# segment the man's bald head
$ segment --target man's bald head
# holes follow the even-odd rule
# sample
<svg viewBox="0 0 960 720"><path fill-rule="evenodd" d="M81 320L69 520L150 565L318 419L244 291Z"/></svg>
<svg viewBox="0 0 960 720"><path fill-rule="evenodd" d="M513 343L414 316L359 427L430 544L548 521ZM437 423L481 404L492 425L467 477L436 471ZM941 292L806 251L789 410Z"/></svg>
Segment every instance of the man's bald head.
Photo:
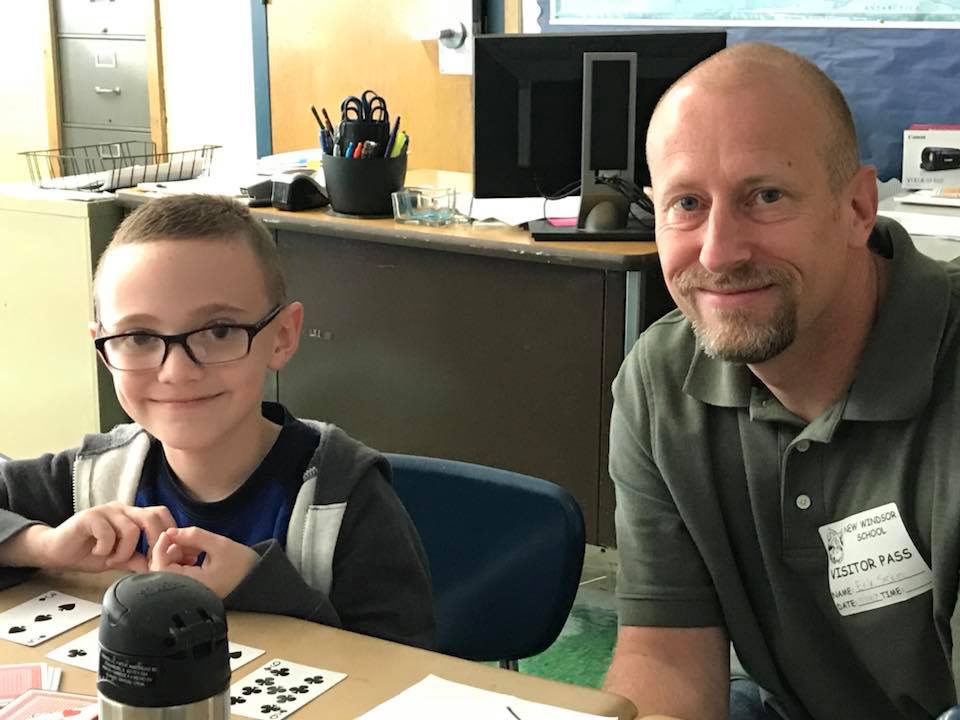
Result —
<svg viewBox="0 0 960 720"><path fill-rule="evenodd" d="M824 121L821 125L823 137L820 148L827 170L831 189L838 192L860 168L858 142L850 109L837 85L812 62L796 54L773 45L758 43L744 43L731 46L698 64L671 86L659 101L651 119L647 140L647 156L663 138L651 140L661 111L672 103L683 90L694 92L699 88L721 91L725 88L753 88L760 92L789 85L804 92L812 108L819 108Z"/></svg>

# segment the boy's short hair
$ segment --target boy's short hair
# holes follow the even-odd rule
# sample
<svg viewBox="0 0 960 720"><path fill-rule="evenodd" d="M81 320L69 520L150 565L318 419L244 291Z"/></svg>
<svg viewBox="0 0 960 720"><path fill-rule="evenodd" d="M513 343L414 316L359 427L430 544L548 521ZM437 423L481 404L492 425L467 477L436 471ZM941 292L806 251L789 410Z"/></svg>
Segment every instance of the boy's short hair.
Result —
<svg viewBox="0 0 960 720"><path fill-rule="evenodd" d="M263 223L253 216L247 207L229 198L215 195L187 194L154 199L139 207L123 220L98 262L94 277L94 309L97 314L99 278L107 256L115 248L126 245L162 241L219 240L244 243L252 250L263 277L270 305L280 305L286 303L286 285L276 244Z"/></svg>

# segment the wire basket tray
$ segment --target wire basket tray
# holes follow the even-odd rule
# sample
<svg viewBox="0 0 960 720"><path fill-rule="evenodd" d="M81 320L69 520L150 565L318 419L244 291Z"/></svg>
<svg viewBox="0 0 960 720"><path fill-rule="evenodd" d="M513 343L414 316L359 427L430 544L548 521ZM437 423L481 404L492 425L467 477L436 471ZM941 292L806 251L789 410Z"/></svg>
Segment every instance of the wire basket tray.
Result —
<svg viewBox="0 0 960 720"><path fill-rule="evenodd" d="M52 189L108 191L134 186L142 182L162 182L192 179L209 169L214 150L220 145L207 145L190 150L162 153L156 151L155 143L147 141L122 141L117 142L43 150L20 152L27 160L32 182L39 187Z"/></svg>

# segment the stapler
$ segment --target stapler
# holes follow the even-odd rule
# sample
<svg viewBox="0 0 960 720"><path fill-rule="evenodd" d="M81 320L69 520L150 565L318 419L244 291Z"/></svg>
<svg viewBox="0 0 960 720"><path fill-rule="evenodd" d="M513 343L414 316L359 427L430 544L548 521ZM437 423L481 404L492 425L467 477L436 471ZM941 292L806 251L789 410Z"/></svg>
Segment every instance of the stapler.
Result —
<svg viewBox="0 0 960 720"><path fill-rule="evenodd" d="M272 182L271 203L273 207L283 210L296 211L326 206L329 202L325 189L317 180L313 170L305 169L297 169L276 174L271 178Z"/></svg>

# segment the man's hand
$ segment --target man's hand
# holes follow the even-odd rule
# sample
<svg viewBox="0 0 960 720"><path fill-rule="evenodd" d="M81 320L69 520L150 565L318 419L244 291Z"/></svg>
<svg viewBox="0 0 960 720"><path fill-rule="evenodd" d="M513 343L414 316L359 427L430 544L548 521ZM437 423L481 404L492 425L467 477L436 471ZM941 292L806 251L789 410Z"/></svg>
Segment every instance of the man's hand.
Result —
<svg viewBox="0 0 960 720"><path fill-rule="evenodd" d="M52 569L98 572L110 569L123 569L139 572L147 571L148 559L136 551L142 529L146 535L148 546L153 546L165 529L177 526L167 508L161 506L145 508L131 507L117 501L78 512L55 528L42 525L30 526L0 546L0 562L10 565L31 566Z"/></svg>
<svg viewBox="0 0 960 720"><path fill-rule="evenodd" d="M171 572L191 577L203 583L222 598L230 594L247 575L259 559L258 554L249 547L222 536L197 527L166 529L160 536L153 549L149 570ZM202 565L198 566L194 564L201 553L205 554Z"/></svg>

